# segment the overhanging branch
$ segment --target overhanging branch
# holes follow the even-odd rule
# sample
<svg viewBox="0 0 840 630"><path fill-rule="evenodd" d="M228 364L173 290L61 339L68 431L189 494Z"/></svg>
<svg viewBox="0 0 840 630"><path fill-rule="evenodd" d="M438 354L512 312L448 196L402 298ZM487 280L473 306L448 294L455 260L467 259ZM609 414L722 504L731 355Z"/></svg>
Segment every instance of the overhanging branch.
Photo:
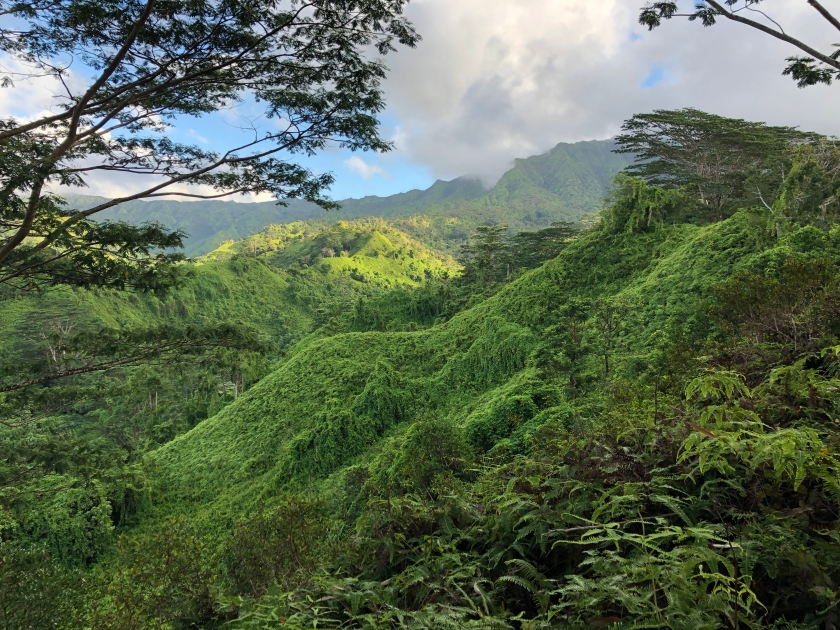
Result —
<svg viewBox="0 0 840 630"><path fill-rule="evenodd" d="M773 29L756 21L736 14L728 10L715 0L706 0L706 2L716 10L719 14L728 19L736 22L744 24L770 35L775 38L793 45L803 51L822 62L840 71L840 62L820 52L801 41L785 33ZM808 0L810 4L820 6L815 0Z"/></svg>

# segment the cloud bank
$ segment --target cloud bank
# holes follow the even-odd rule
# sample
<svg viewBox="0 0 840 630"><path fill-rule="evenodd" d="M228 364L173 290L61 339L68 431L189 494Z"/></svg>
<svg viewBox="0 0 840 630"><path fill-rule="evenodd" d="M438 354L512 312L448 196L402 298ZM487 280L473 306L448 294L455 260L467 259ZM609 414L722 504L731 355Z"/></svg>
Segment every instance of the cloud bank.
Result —
<svg viewBox="0 0 840 630"><path fill-rule="evenodd" d="M636 113L662 108L694 107L722 115L790 125L829 134L840 134L840 122L836 114L840 100L840 86L798 89L792 80L781 76L785 58L798 51L753 29L723 20L713 28L675 19L650 33L636 23L641 0L456 0L414 0L407 11L425 40L413 51L402 51L387 60L392 72L386 86L390 107L400 124L394 139L399 150L415 162L431 167L436 176L447 178L467 173L491 181L497 179L514 158L545 152L558 142L608 138L617 133L623 120ZM830 50L836 34L807 3L784 0L768 4L768 10L788 31L820 44L821 50Z"/></svg>

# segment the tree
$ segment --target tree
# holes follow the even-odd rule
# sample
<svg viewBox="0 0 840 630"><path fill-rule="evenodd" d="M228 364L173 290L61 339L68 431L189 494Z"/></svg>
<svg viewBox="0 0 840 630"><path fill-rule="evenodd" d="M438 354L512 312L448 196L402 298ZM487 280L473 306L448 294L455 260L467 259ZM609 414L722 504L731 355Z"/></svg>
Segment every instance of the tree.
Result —
<svg viewBox="0 0 840 630"><path fill-rule="evenodd" d="M548 260L555 258L568 244L576 234L576 230L571 222L554 222L547 228L533 232L520 232L510 240L512 258L516 267L530 269L538 267Z"/></svg>
<svg viewBox="0 0 840 630"><path fill-rule="evenodd" d="M44 547L19 548L3 540L0 544L0 628L7 630L23 628L58 629L84 628L82 614L85 599L82 588L83 579L79 572L67 569L57 562Z"/></svg>
<svg viewBox="0 0 840 630"><path fill-rule="evenodd" d="M601 354L604 360L604 373L606 379L610 377L610 357L620 336L625 330L627 323L627 318L631 310L631 305L622 297L598 299L593 305L594 323L598 338Z"/></svg>
<svg viewBox="0 0 840 630"><path fill-rule="evenodd" d="M747 189L747 181L771 171L777 188L784 178L784 170L777 168L784 160L791 143L813 142L820 138L817 134L802 132L790 127L774 127L761 123L718 116L690 108L678 110L657 110L648 114L636 114L622 124L623 133L615 139L619 147L615 152L635 154L636 162L625 170L629 175L643 178L648 184L665 188L685 187L698 195L701 203L715 214L719 214L728 202L748 198L758 199L755 190Z"/></svg>
<svg viewBox="0 0 840 630"><path fill-rule="evenodd" d="M568 375L568 398L574 398L580 385L579 381L584 361L590 349L586 341L586 323L589 317L592 305L588 300L572 297L557 308L558 323L545 329L544 333L549 342L539 361L541 367L552 372L560 372Z"/></svg>
<svg viewBox="0 0 840 630"><path fill-rule="evenodd" d="M271 510L263 509L236 523L222 554L222 561L229 584L236 594L259 598L276 583L287 589L292 588L305 581L316 567L320 556L326 550L327 524L320 504L292 496L283 499L278 508Z"/></svg>
<svg viewBox="0 0 840 630"><path fill-rule="evenodd" d="M648 185L643 179L620 173L614 179L607 206L602 213L602 226L613 233L641 231L650 228L655 222L661 222L685 205L687 196L682 189L668 189Z"/></svg>
<svg viewBox="0 0 840 630"><path fill-rule="evenodd" d="M678 13L678 2L670 0L652 2L645 5L640 13L639 22L651 30L661 25L662 21L678 17L686 17L691 21L699 21L706 27L715 25L718 17L723 17L734 22L746 25L787 43L804 52L807 56L795 56L787 58L788 64L782 74L793 77L800 88L817 84L831 84L832 80L840 77L840 49L827 54L819 52L811 45L787 34L779 23L763 12L756 8L763 0L708 0L697 2L693 11L686 13ZM807 0L808 4L813 8L835 29L840 30L840 21L817 0ZM773 26L745 16L757 14L764 16Z"/></svg>
<svg viewBox="0 0 840 630"><path fill-rule="evenodd" d="M834 140L824 139L816 143L798 147L794 154L779 200L771 210L776 213L777 207L785 213L788 219L800 223L810 223L828 227L830 222L836 222L840 203L840 144Z"/></svg>
<svg viewBox="0 0 840 630"><path fill-rule="evenodd" d="M211 552L207 543L188 521L171 519L163 522L141 535L132 537L121 536L105 570L94 575L92 589L96 596L90 618L93 627L106 629L137 630L150 628L205 627L216 625L219 616L214 599L214 584L219 579L208 562Z"/></svg>
<svg viewBox="0 0 840 630"><path fill-rule="evenodd" d="M731 332L738 345L746 351L752 347L752 352L770 353L774 347L782 352L785 363L790 364L804 356L815 353L836 339L836 322L840 320L840 281L835 263L829 258L801 260L791 256L785 260L772 272L763 275L745 271L734 275L715 291L716 301L710 313L726 332Z"/></svg>
<svg viewBox="0 0 840 630"><path fill-rule="evenodd" d="M0 119L0 283L21 287L63 284L163 289L175 281L171 265L178 257L160 251L180 245L181 233L168 233L158 225L132 226L91 220L97 213L126 201L172 195L193 198L216 198L234 194L269 193L279 199L301 197L329 209L337 206L321 193L333 181L330 174L318 175L288 160L295 155L310 155L330 144L357 150L389 151L391 144L380 137L376 116L384 107L381 84L387 70L381 58L398 44L414 47L419 37L401 13L407 0L294 0L282 4L269 0L198 0L189 4L172 0L41 0L26 3L0 0L0 13L8 22L0 30L0 50L25 69L2 78L7 90L19 80L49 77L64 89L55 97L51 112L30 120ZM220 152L176 142L166 134L180 117L199 117L244 101L255 102L272 123L262 128L253 123L248 140ZM105 172L135 184L137 192L78 210L68 210L50 186L84 186L89 176ZM78 76L92 75L84 87L75 87Z"/></svg>
<svg viewBox="0 0 840 630"><path fill-rule="evenodd" d="M462 247L462 253L459 261L464 267L464 278L468 281L484 284L504 281L510 274L511 268L510 246L507 236L508 224L476 227L476 233L471 236L470 242Z"/></svg>
<svg viewBox="0 0 840 630"><path fill-rule="evenodd" d="M221 347L259 349L265 345L254 331L229 324L221 324L213 326L188 326L184 327L162 326L154 328L112 330L104 329L93 332L83 332L73 335L51 335L44 341L43 355L30 361L18 362L0 373L0 393L16 391L31 386L79 375L119 368L130 367L155 361L164 363L183 359L186 355L201 353L208 347L217 348Z"/></svg>

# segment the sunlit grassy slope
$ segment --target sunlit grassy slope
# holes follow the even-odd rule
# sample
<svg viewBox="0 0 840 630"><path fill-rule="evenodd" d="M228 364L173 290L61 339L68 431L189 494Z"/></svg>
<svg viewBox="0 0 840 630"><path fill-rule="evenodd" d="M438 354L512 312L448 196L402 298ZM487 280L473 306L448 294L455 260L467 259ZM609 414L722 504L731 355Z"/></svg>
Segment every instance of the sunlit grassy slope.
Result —
<svg viewBox="0 0 840 630"><path fill-rule="evenodd" d="M561 323L558 310L572 297L599 298L619 296L631 306L614 349L619 370L633 371L633 359L653 343L656 331L702 339L712 333L706 314L710 288L744 266L769 243L762 222L741 212L726 221L708 226L679 225L633 234L592 231L568 247L560 257L518 279L495 296L437 326L417 332L372 332L312 336L295 346L278 369L221 413L153 453L150 459L158 485L156 501L160 513L186 512L212 526L224 528L227 520L273 500L286 488L338 487L352 462L374 456L384 437L429 414L448 417L464 427L473 444L486 449L505 439L513 447L544 421L569 412L555 379L544 379L534 362L537 350L545 343L545 328ZM597 395L581 411L598 413ZM591 373L598 374L598 352L593 352Z"/></svg>
<svg viewBox="0 0 840 630"><path fill-rule="evenodd" d="M238 321L257 328L281 346L298 340L328 318L349 309L358 297L367 297L398 286L415 286L429 276L457 272L457 266L451 259L433 252L382 222L360 221L340 224L322 231L307 227L306 234L294 232L288 250L275 249L257 257L250 256L250 242L229 243L199 265L191 266L192 276L183 287L164 297L107 291L78 291L65 287L54 289L42 294L0 301L0 351L8 356L61 326L75 330L105 327L141 327L164 323L212 323L222 321ZM327 244L335 245L337 239L349 247L326 257L321 251Z"/></svg>
<svg viewBox="0 0 840 630"><path fill-rule="evenodd" d="M372 281L380 287L413 286L427 279L456 271L457 265L452 258L431 249L380 219L363 219L352 221L341 221L324 228L304 222L268 226L258 233L237 241L226 242L202 259L208 261L226 260L238 254L257 256L272 267L293 270L298 274L309 275L319 273L329 278L345 276L361 281Z"/></svg>

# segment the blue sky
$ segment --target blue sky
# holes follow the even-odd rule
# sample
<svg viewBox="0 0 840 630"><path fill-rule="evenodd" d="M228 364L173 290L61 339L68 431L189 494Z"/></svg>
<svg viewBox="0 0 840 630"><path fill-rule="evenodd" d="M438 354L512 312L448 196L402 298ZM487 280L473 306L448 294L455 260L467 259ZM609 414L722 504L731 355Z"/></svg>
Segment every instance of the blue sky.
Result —
<svg viewBox="0 0 840 630"><path fill-rule="evenodd" d="M354 151L338 148L331 148L312 157L296 155L289 156L291 160L304 165L319 174L329 172L334 174L336 181L329 194L334 199L358 198L369 195L385 196L413 189L426 189L434 183L435 178L430 168L411 161L406 153L398 150L382 154L371 152ZM231 111L209 115L201 118L180 118L171 133L172 138L182 142L194 144L208 149L223 150L242 142L247 142L253 135L253 131L236 128L245 124L244 119L240 121ZM393 115L381 116L381 135L388 140L397 133L398 121ZM244 104L237 109L244 112L252 109L250 105ZM255 124L270 126L272 121L262 120Z"/></svg>
<svg viewBox="0 0 840 630"><path fill-rule="evenodd" d="M649 89L666 80L666 74L665 69L661 66L654 66L645 80L640 83L640 87L644 89Z"/></svg>

